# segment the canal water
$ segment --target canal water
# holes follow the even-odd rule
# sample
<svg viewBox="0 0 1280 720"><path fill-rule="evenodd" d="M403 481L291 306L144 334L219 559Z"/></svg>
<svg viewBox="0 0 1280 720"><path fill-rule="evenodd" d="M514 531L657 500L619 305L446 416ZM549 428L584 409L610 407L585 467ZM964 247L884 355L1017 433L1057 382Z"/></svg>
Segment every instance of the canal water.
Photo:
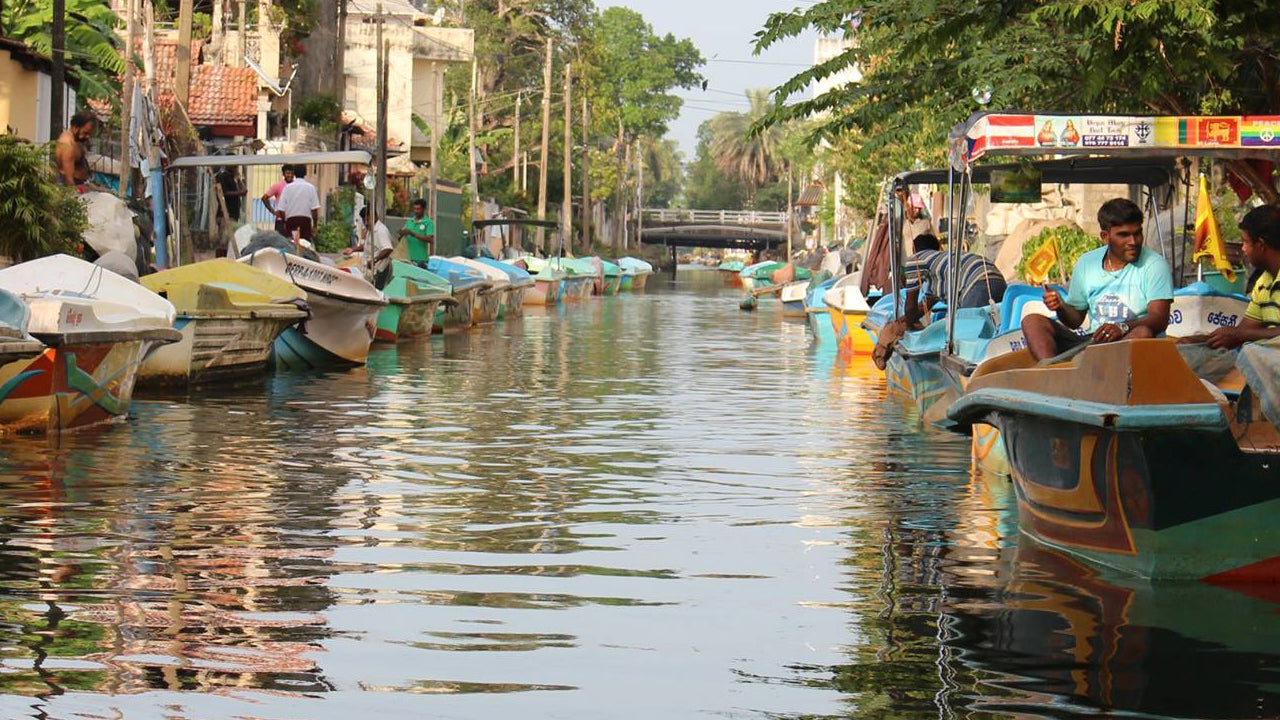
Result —
<svg viewBox="0 0 1280 720"><path fill-rule="evenodd" d="M872 367L813 348L804 324L780 320L776 304L745 314L714 272L690 270L656 278L648 294L604 298L453 337L374 351L367 368L315 376L275 376L235 391L138 398L129 423L51 443L5 440L0 452L0 718L234 718L274 720L377 718L682 718L1275 717L1280 714L1280 606L1266 596L1196 584L1155 588L1104 575L1018 537L1007 482L970 475L966 440L920 427Z"/></svg>

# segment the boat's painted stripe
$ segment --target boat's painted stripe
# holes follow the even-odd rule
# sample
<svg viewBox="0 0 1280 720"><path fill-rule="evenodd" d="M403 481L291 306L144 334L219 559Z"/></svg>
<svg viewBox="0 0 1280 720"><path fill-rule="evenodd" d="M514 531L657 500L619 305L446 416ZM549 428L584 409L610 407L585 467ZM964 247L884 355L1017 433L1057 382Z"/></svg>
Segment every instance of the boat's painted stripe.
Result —
<svg viewBox="0 0 1280 720"><path fill-rule="evenodd" d="M16 389L29 379L44 374L45 370L27 370L19 373L2 385L0 385L0 402L2 402Z"/></svg>
<svg viewBox="0 0 1280 720"><path fill-rule="evenodd" d="M1147 429L1176 428L1221 430L1226 427L1227 421L1220 406L1212 403L1153 405L1119 405L1052 396L1022 390L985 388L965 394L954 403L948 413L950 419L961 422L976 420L989 411L1032 415L1092 426L1134 431Z"/></svg>

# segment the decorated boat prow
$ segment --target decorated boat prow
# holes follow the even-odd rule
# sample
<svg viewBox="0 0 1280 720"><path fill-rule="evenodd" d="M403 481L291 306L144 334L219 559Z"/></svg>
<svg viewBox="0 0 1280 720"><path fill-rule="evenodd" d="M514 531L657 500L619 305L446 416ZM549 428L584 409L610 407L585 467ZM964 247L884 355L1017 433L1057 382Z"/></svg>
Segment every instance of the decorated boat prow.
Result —
<svg viewBox="0 0 1280 720"><path fill-rule="evenodd" d="M137 283L95 265L67 255L53 255L0 270L0 289L20 298L29 310L24 331L46 347L33 356L20 327L5 333L24 347L0 367L0 433L46 434L79 429L124 418L128 414L138 370L150 352L161 345L179 340L182 335L172 327L177 313L171 303ZM7 328L18 313L8 311Z"/></svg>

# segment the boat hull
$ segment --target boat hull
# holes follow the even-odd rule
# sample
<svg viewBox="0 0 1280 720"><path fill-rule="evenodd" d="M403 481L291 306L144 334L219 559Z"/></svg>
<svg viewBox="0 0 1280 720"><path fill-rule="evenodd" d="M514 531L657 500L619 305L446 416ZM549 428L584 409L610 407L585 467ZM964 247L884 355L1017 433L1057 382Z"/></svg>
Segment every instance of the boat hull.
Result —
<svg viewBox="0 0 1280 720"><path fill-rule="evenodd" d="M522 317L524 313L524 296L529 286L522 287L513 287L508 289L505 294L503 300L503 304L500 316L507 318L515 318Z"/></svg>
<svg viewBox="0 0 1280 720"><path fill-rule="evenodd" d="M782 314L784 318L797 319L806 319L806 313L803 298L796 300L790 300L782 302Z"/></svg>
<svg viewBox="0 0 1280 720"><path fill-rule="evenodd" d="M634 292L637 292L645 290L648 280L652 273L644 272L646 273L639 273L632 276L630 286L627 288Z"/></svg>
<svg viewBox="0 0 1280 720"><path fill-rule="evenodd" d="M605 276L603 283L603 295L615 295L621 290L622 276L620 275L614 275L612 276Z"/></svg>
<svg viewBox="0 0 1280 720"><path fill-rule="evenodd" d="M478 291L475 287L461 290L455 290L453 297L456 302L452 305L438 310L435 317L435 330L447 334L464 332L475 324L474 313Z"/></svg>
<svg viewBox="0 0 1280 720"><path fill-rule="evenodd" d="M523 289L523 304L540 306L555 305L560 303L564 292L565 280L557 280L537 279L534 284Z"/></svg>
<svg viewBox="0 0 1280 720"><path fill-rule="evenodd" d="M1023 532L1044 543L1094 562L1145 578L1252 581L1275 578L1280 567L1280 530L1273 521L1280 509L1280 466L1272 458L1242 454L1229 433L1174 429L1136 433L1088 427L1057 419L1002 413L995 417L1009 452L1009 463L1018 501L1019 524Z"/></svg>
<svg viewBox="0 0 1280 720"><path fill-rule="evenodd" d="M440 300L428 300L407 303L403 302L393 302L379 312L374 342L393 343L402 340L429 336L433 330L436 313L440 305Z"/></svg>
<svg viewBox="0 0 1280 720"><path fill-rule="evenodd" d="M44 435L77 430L122 419L128 414L138 372L149 351L156 346L156 341L144 339L78 343L47 348L37 356L12 361L0 367L0 434Z"/></svg>
<svg viewBox="0 0 1280 720"><path fill-rule="evenodd" d="M836 336L829 310L825 308L808 308L805 313L811 330L819 345L836 346Z"/></svg>
<svg viewBox="0 0 1280 720"><path fill-rule="evenodd" d="M506 289L483 292L479 294L473 312L473 323L478 325L491 323L497 321Z"/></svg>
<svg viewBox="0 0 1280 720"><path fill-rule="evenodd" d="M875 334L862 326L867 316L867 312L851 311L841 311L832 307L829 312L837 344L841 353L853 355L869 355L875 350L876 338Z"/></svg>
<svg viewBox="0 0 1280 720"><path fill-rule="evenodd" d="M307 301L312 315L295 328L291 328L280 334L273 346L276 368L286 370L314 370L338 366L364 364L377 329L377 317L385 305L354 302L308 290Z"/></svg>
<svg viewBox="0 0 1280 720"><path fill-rule="evenodd" d="M252 376L267 371L274 341L285 329L299 321L296 313L262 316L247 314L222 314L180 315L174 325L183 338L179 341L156 349L141 366L137 382L141 386L172 386L205 384Z"/></svg>

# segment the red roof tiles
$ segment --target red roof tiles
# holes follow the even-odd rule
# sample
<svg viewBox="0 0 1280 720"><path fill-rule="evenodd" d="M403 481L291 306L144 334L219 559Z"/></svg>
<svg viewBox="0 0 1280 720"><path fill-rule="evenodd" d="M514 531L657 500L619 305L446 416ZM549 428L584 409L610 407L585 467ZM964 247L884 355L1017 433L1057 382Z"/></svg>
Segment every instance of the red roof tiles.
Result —
<svg viewBox="0 0 1280 720"><path fill-rule="evenodd" d="M205 64L198 64L204 42L197 40L192 43L192 63L187 113L192 123L199 126L254 128L257 121L258 76L254 69ZM159 85L159 100L162 104L172 102L174 81L176 76L176 43L162 42L156 46L156 75Z"/></svg>

